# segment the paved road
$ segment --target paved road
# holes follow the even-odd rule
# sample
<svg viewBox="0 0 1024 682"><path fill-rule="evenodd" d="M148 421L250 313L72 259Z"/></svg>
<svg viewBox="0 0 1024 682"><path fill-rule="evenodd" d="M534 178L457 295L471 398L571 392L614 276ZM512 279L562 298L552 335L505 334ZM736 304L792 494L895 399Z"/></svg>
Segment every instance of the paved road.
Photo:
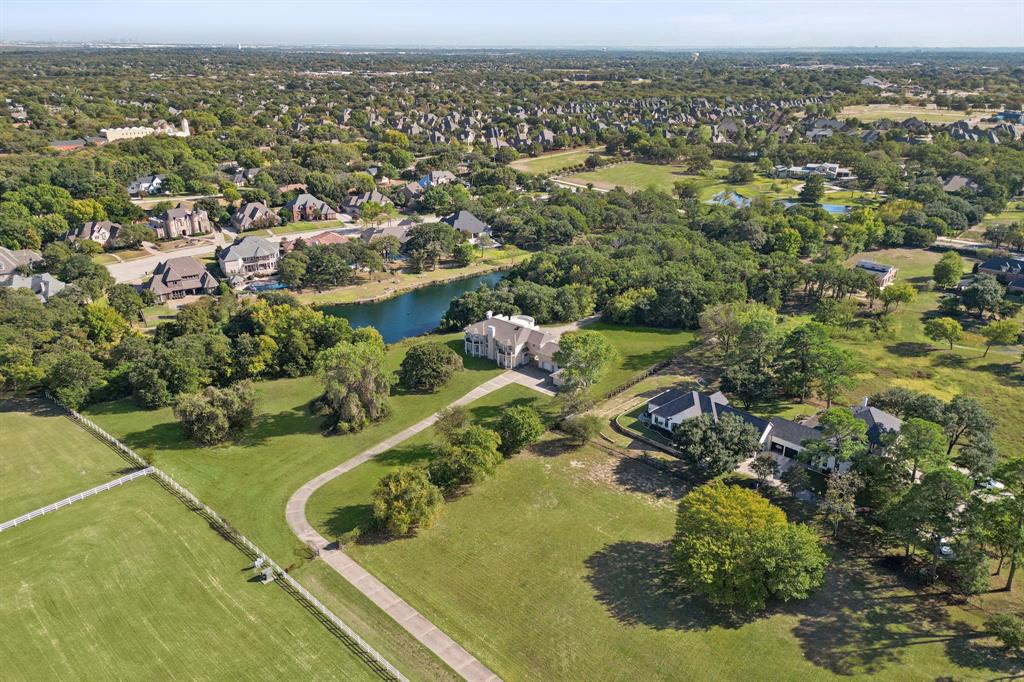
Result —
<svg viewBox="0 0 1024 682"><path fill-rule="evenodd" d="M212 241L201 245L164 252L160 252L141 258L107 265L108 270L117 282L141 283L151 275L158 263L173 257L190 256L198 258L212 256L218 246L225 246L231 243L238 235L229 231L215 231L212 235ZM293 239L299 236L307 238L326 232L344 229L344 225L292 234L268 236L264 233L254 233L269 241L276 243L286 238Z"/></svg>
<svg viewBox="0 0 1024 682"><path fill-rule="evenodd" d="M365 595L464 679L473 682L486 682L499 681L499 677L340 549L328 548L329 542L315 530L306 517L305 508L310 497L322 486L428 428L438 420L437 412L309 481L293 494L286 506L286 520L293 531L305 544L314 546L320 550L320 558ZM520 383L550 395L550 390L541 386L546 377L538 377L531 373L510 370L486 382L455 401L451 405L465 405L512 383Z"/></svg>
<svg viewBox="0 0 1024 682"><path fill-rule="evenodd" d="M107 269L118 283L142 283L148 278L159 263L172 257L189 256L200 258L211 256L215 251L217 246L226 246L239 237L238 233L225 229L216 231L211 236L213 241L202 245L165 252L155 252L149 256L137 259L108 264ZM276 244L285 239L293 240L299 237L308 238L327 232L341 230L364 230L366 225L343 224L291 234L267 236L263 231L252 233ZM437 217L431 214L421 216L425 222L437 222ZM396 220L382 223L381 227L399 223L406 216L402 216Z"/></svg>

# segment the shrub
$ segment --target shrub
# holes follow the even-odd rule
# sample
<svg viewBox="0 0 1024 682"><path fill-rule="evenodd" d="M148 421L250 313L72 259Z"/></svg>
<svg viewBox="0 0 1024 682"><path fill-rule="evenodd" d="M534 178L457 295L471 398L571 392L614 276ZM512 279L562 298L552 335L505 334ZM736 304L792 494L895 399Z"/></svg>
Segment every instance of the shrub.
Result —
<svg viewBox="0 0 1024 682"><path fill-rule="evenodd" d="M509 457L537 441L545 431L544 424L536 410L527 406L514 406L504 411L497 425L497 432L501 439L500 451L505 457Z"/></svg>
<svg viewBox="0 0 1024 682"><path fill-rule="evenodd" d="M560 429L569 436L570 441L577 445L582 445L591 439L597 436L603 425L601 419L592 415L576 415L565 418L561 423Z"/></svg>
<svg viewBox="0 0 1024 682"><path fill-rule="evenodd" d="M985 621L985 625L1002 644L1008 649L1018 651L1024 651L1024 620L1011 614L998 614Z"/></svg>
<svg viewBox="0 0 1024 682"><path fill-rule="evenodd" d="M250 426L255 419L257 398L255 388L250 381L242 381L226 388L207 387L202 392L180 396L174 409L175 414L178 419L187 438L203 445L212 445L222 442L230 435Z"/></svg>
<svg viewBox="0 0 1024 682"><path fill-rule="evenodd" d="M378 526L391 535L405 535L417 528L429 528L443 507L443 497L437 487L431 482L423 469L404 468L388 474L380 479L372 495L373 516Z"/></svg>

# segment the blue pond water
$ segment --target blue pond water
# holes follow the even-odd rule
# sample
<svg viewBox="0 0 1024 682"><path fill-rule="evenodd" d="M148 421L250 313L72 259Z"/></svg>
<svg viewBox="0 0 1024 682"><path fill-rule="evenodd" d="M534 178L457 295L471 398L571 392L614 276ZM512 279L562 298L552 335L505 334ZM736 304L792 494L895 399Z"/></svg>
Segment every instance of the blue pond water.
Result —
<svg viewBox="0 0 1024 682"><path fill-rule="evenodd" d="M843 215L851 212L851 207L838 204L824 203L822 204L817 204L818 207L822 208L830 214ZM781 203L787 208L798 204L798 202L787 200L782 200Z"/></svg>
<svg viewBox="0 0 1024 682"><path fill-rule="evenodd" d="M434 330L447 310L451 301L466 292L476 290L482 282L492 286L504 277L504 273L496 272L453 282L424 287L378 303L328 306L323 309L325 313L346 317L354 329L371 325L380 332L385 342L389 344Z"/></svg>

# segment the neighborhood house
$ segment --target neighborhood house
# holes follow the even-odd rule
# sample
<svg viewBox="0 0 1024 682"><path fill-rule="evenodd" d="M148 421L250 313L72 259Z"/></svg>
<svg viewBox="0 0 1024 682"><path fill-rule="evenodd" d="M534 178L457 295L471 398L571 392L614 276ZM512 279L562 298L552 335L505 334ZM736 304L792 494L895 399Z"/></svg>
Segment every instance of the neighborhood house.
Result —
<svg viewBox="0 0 1024 682"><path fill-rule="evenodd" d="M465 210L461 210L443 218L443 221L468 237L473 241L483 235L490 235L491 228L469 211Z"/></svg>
<svg viewBox="0 0 1024 682"><path fill-rule="evenodd" d="M342 211L351 216L358 218L361 214L363 205L371 202L382 206L393 203L388 197L376 190L350 196L344 201L341 207Z"/></svg>
<svg viewBox="0 0 1024 682"><path fill-rule="evenodd" d="M237 241L222 251L219 257L219 265L224 275L229 277L233 275L254 276L268 275L277 271L280 250L278 245L260 237L248 236Z"/></svg>
<svg viewBox="0 0 1024 682"><path fill-rule="evenodd" d="M240 231L273 227L280 224L280 217L262 202L250 202L240 207L232 216L231 224Z"/></svg>
<svg viewBox="0 0 1024 682"><path fill-rule="evenodd" d="M64 289L68 285L47 273L25 276L14 274L0 276L0 288L21 289L29 289L44 303L48 302L50 298Z"/></svg>
<svg viewBox="0 0 1024 682"><path fill-rule="evenodd" d="M114 246L118 235L121 229L121 225L108 221L90 221L84 223L82 227L76 230L74 229L70 230L66 238L69 242L73 242L77 240L85 240L92 241L105 248L110 248Z"/></svg>
<svg viewBox="0 0 1024 682"><path fill-rule="evenodd" d="M1006 258L999 257L989 259L978 266L977 273L993 276L1000 282L1008 285L1011 293L1024 291L1024 259Z"/></svg>
<svg viewBox="0 0 1024 682"><path fill-rule="evenodd" d="M197 209L189 209L179 204L176 208L169 209L160 215L149 218L148 224L156 231L158 238L165 239L174 239L182 237L209 233L212 228L206 211Z"/></svg>
<svg viewBox="0 0 1024 682"><path fill-rule="evenodd" d="M212 294L218 285L218 281L209 273L201 262L194 258L185 256L169 259L158 264L148 287L156 303L162 303L168 300L177 299L192 295Z"/></svg>
<svg viewBox="0 0 1024 682"><path fill-rule="evenodd" d="M163 185L165 178L163 175L151 175L139 177L127 186L127 193L132 196L147 195L157 194L163 192Z"/></svg>
<svg viewBox="0 0 1024 682"><path fill-rule="evenodd" d="M42 261L42 255L37 251L28 249L12 250L0 245L0 275L12 274L20 268L24 269L32 267L34 264Z"/></svg>
<svg viewBox="0 0 1024 682"><path fill-rule="evenodd" d="M331 206L311 194L303 193L285 204L284 208L291 216L291 221L318 221L337 220L339 215Z"/></svg>
<svg viewBox="0 0 1024 682"><path fill-rule="evenodd" d="M875 277L879 288L884 288L895 281L898 270L896 267L882 264L868 260L859 260L855 267L865 271Z"/></svg>

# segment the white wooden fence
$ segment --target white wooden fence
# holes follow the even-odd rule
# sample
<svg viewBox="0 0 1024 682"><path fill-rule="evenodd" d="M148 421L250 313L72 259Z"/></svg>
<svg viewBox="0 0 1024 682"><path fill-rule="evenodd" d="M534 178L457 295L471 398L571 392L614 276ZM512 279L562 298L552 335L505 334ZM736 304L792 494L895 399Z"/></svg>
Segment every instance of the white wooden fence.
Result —
<svg viewBox="0 0 1024 682"><path fill-rule="evenodd" d="M148 466L130 474L76 494L41 508L32 511L0 524L0 532L19 525L32 519L52 512L79 501L151 473L155 470Z"/></svg>
<svg viewBox="0 0 1024 682"><path fill-rule="evenodd" d="M381 654L368 644L345 623L284 570L256 545L236 530L214 510L203 503L193 494L160 469L150 465L147 461L86 417L62 404L51 396L47 396L68 412L70 416L127 457L145 467L147 474L154 476L191 503L216 523L222 530L249 550L254 556L263 560L263 566L270 568L276 579L281 580L296 592L353 642L378 666L389 675L401 682L408 682L407 678Z"/></svg>

